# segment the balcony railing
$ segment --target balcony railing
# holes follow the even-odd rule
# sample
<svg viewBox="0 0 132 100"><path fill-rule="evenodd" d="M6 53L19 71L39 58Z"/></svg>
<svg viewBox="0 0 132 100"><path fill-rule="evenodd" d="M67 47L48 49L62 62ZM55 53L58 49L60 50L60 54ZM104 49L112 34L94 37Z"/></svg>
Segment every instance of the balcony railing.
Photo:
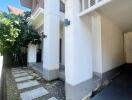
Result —
<svg viewBox="0 0 132 100"><path fill-rule="evenodd" d="M106 4L112 1L113 0L80 0L81 7L79 16L83 16L91 12L92 12Z"/></svg>
<svg viewBox="0 0 132 100"><path fill-rule="evenodd" d="M44 2L38 2L40 3L36 4L37 5L33 8L31 13L34 14L37 10L39 8L43 8L44 10ZM60 12L66 13L65 12L65 5L61 0L60 2Z"/></svg>
<svg viewBox="0 0 132 100"><path fill-rule="evenodd" d="M36 2L38 3L32 8L32 12L30 13L34 14L38 9L39 8L43 8L44 10L44 0L40 0L40 2Z"/></svg>
<svg viewBox="0 0 132 100"><path fill-rule="evenodd" d="M102 1L105 1L103 0L81 0L81 11L83 11L96 5Z"/></svg>

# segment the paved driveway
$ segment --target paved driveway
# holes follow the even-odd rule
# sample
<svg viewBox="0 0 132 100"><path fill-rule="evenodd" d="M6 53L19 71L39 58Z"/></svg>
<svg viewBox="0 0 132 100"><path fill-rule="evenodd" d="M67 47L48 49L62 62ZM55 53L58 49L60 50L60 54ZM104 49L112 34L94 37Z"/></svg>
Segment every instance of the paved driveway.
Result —
<svg viewBox="0 0 132 100"><path fill-rule="evenodd" d="M123 71L119 77L118 77L108 86L101 92L91 99L94 100L132 100L132 71L128 70L124 70L126 71Z"/></svg>

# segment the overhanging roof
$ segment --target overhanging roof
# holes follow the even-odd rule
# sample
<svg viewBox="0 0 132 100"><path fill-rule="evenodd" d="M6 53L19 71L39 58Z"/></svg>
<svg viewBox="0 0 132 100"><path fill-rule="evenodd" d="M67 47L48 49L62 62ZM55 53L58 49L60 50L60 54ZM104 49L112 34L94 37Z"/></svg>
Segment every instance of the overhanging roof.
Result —
<svg viewBox="0 0 132 100"><path fill-rule="evenodd" d="M32 6L32 0L20 0L22 6L29 8L33 7Z"/></svg>
<svg viewBox="0 0 132 100"><path fill-rule="evenodd" d="M14 7L10 5L8 5L8 8L9 12L10 12L17 15L24 15L24 11L15 7Z"/></svg>

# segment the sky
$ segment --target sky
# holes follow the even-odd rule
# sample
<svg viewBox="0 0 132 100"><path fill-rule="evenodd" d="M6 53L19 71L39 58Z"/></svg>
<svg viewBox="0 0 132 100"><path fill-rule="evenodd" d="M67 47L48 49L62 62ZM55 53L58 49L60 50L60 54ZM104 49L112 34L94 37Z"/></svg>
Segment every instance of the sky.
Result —
<svg viewBox="0 0 132 100"><path fill-rule="evenodd" d="M6 12L8 12L8 10L7 6L10 5L11 5L17 8L21 9L25 11L29 11L30 9L27 8L22 6L20 3L20 0L0 0L0 10Z"/></svg>

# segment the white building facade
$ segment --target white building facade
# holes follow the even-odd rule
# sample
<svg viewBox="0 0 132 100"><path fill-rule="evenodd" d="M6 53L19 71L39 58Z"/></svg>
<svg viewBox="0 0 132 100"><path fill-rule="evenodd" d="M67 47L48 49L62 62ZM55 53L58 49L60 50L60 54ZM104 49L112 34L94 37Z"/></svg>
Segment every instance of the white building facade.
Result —
<svg viewBox="0 0 132 100"><path fill-rule="evenodd" d="M59 78L60 72L60 68L65 69L65 73L64 78L66 86L66 100L84 100L91 95L92 92L98 90L99 87L107 81L108 82L120 72L120 68L123 64L128 63L132 63L131 48L131 42L132 32L131 34L132 29L131 24L132 16L129 9L132 8L132 1L128 0L65 0L61 1L65 6L65 11L60 12L60 0L44 0L44 7L42 11L43 13L43 33L42 31L44 37L42 41L42 74L45 79L50 81ZM31 58L37 53L33 53L36 49L35 47L31 47L31 48L35 50L30 50L30 49L30 45L28 50L30 59L28 61L33 67L32 63L36 63L35 59ZM38 21L34 22L38 25ZM64 28L64 23L66 24ZM42 21L39 22L42 23Z"/></svg>

